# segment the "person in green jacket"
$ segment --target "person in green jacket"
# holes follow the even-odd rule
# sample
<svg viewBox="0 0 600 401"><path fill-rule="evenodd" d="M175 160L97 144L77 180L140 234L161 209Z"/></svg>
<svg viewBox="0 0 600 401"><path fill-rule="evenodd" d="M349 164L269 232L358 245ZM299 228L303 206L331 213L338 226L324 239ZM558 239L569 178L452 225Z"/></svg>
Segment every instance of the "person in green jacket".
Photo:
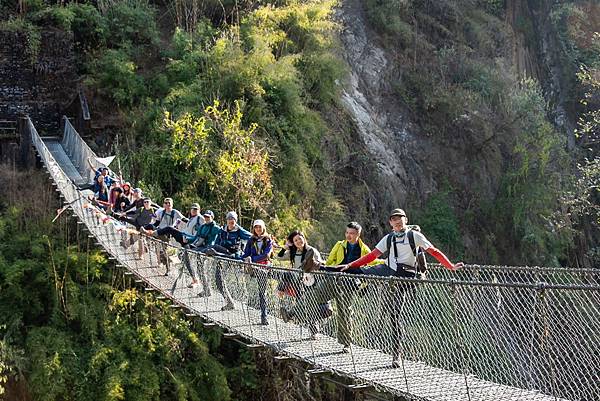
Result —
<svg viewBox="0 0 600 401"><path fill-rule="evenodd" d="M360 224L356 222L351 222L346 226L345 235L345 239L337 242L333 247L326 261L326 266L336 266L342 264L350 263L369 253L371 250L361 239L362 228ZM350 283L345 286L336 286L333 296L336 302L337 314L337 328L338 340L343 346L343 352L349 352L351 343L352 333L353 309L352 309L354 286ZM379 261L372 261L373 265Z"/></svg>

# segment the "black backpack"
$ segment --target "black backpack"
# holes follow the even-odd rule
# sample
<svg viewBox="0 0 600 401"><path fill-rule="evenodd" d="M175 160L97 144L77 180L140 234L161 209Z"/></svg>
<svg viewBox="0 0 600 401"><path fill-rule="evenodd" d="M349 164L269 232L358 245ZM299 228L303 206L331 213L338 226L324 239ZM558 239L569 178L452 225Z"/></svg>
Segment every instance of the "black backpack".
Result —
<svg viewBox="0 0 600 401"><path fill-rule="evenodd" d="M160 224L165 216L165 211L163 208L163 213L162 213L160 218L156 225L156 226L160 225ZM170 214L171 222L172 225L174 223L175 209L173 209Z"/></svg>
<svg viewBox="0 0 600 401"><path fill-rule="evenodd" d="M408 238L410 246L414 256L416 257L416 269L418 273L422 274L426 273L427 269L427 261L425 255L425 251L421 247L417 247L415 243L414 236L414 231L420 231L420 227L418 225L410 226L406 234ZM386 238L387 251L381 256L386 259L389 257L392 247L392 242L394 234L390 232ZM396 248L394 243L394 251L397 252Z"/></svg>

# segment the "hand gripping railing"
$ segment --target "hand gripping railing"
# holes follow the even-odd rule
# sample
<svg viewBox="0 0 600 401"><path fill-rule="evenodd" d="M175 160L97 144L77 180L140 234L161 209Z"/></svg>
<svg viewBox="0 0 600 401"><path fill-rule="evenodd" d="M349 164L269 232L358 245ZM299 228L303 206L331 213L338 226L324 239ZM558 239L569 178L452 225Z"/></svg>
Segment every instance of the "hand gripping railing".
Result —
<svg viewBox="0 0 600 401"><path fill-rule="evenodd" d="M267 345L276 352L302 359L319 368L347 376L385 391L411 398L433 400L600 400L599 378L600 364L600 290L595 271L559 269L469 266L457 275L434 266L425 281L359 277L336 273L315 273L315 284L309 288L302 284L299 272L279 267L266 268L231 260L208 257L150 238L126 233L120 226L89 206L52 156L30 122L33 144L65 199L103 248L150 288L160 291L177 305L253 342ZM193 274L200 280L200 287L188 288ZM400 355L399 366L391 368L392 354ZM343 353L342 344L352 344L348 353ZM269 326L260 324L263 312ZM231 302L234 310L220 310Z"/></svg>

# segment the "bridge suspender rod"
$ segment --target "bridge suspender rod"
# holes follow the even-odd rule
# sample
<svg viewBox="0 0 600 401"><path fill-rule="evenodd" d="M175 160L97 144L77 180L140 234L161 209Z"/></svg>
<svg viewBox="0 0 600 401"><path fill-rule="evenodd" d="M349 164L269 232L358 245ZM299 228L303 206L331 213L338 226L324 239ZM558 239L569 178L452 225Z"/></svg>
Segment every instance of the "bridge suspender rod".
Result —
<svg viewBox="0 0 600 401"><path fill-rule="evenodd" d="M455 285L451 285L450 290L452 306L452 318L454 329L456 335L457 343L462 362L462 370L464 378L464 382L468 401L471 401L471 397L470 392L468 378L468 372L467 359L465 354L466 352L464 342L464 337L459 325L458 324L458 316L457 293L457 289Z"/></svg>

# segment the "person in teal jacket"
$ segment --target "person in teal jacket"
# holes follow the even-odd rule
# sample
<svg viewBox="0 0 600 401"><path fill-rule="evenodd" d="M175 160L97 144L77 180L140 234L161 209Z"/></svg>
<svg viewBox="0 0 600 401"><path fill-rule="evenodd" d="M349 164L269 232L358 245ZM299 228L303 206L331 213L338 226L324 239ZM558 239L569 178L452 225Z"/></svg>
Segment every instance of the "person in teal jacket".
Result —
<svg viewBox="0 0 600 401"><path fill-rule="evenodd" d="M217 239L222 229L214 222L214 213L210 210L203 212L204 224L198 227L196 234L187 238L190 248L198 251L203 252L210 247L216 244Z"/></svg>

